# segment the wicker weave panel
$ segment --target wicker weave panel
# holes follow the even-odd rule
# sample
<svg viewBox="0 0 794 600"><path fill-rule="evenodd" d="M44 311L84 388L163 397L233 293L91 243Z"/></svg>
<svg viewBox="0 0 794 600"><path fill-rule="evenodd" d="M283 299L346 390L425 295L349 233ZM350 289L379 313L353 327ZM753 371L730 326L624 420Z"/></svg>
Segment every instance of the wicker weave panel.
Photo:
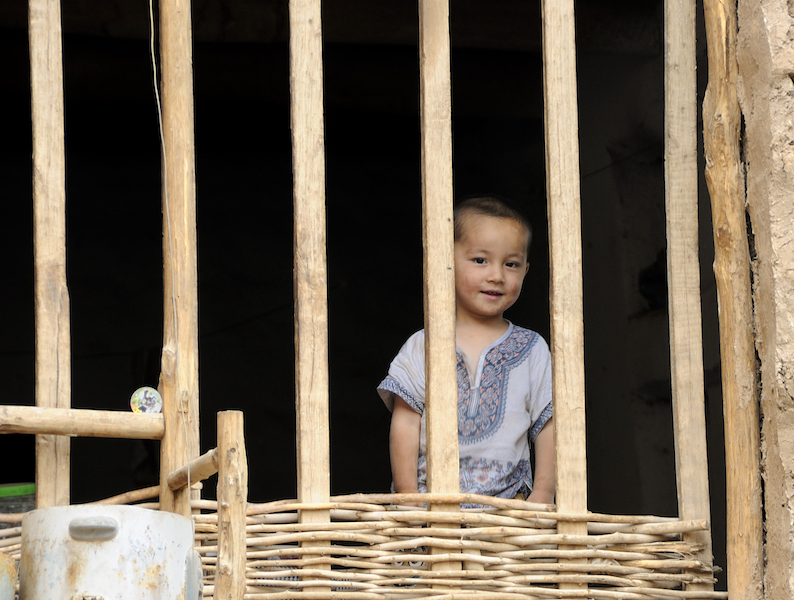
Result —
<svg viewBox="0 0 794 600"><path fill-rule="evenodd" d="M593 514L567 515L554 512L554 506L462 494L429 494L421 495L359 495L339 497L324 505L308 505L287 501L248 505L247 516L247 600L310 600L333 599L372 600L432 597L436 599L601 598L635 600L655 598L727 598L727 593L684 589L687 584L715 582L713 567L694 558L700 548L682 540L682 533L707 529L706 521L686 521L661 517ZM197 545L205 568L205 598L212 598L217 546L217 507L214 502L200 501L195 504L203 513L195 516ZM298 524L298 510L330 508L331 522L315 524ZM479 506L451 512L437 512L405 504L423 501L433 504L465 503ZM557 534L557 523L564 521L587 522L588 535L574 536ZM327 541L327 548L300 547L305 541ZM558 584L578 584L581 588L560 590ZM315 567L331 564L330 570Z"/></svg>

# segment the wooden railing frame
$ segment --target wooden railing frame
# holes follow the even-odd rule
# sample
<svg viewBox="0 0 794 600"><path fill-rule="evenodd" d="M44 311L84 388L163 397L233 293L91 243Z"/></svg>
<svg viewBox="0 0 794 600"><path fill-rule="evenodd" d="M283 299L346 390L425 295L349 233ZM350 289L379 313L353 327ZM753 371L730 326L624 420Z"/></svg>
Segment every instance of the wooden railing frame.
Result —
<svg viewBox="0 0 794 600"><path fill-rule="evenodd" d="M162 438L160 499L162 509L190 515L190 483L216 468L235 475L224 480L223 522L239 524L247 490L244 447L228 441L242 439L241 416L224 416L224 426L237 431L207 455L198 459L198 411L195 184L190 11L180 10L174 0L160 2L163 107L164 305L165 324L161 387L165 409L161 422L150 418L136 437ZM5 410L6 427L37 433L37 506L69 504L69 434L122 436L133 420L114 416L106 429L89 426L92 411L70 411L69 309L65 272L65 207L60 13L58 0L30 0L30 23L35 221L37 413L28 411L18 426ZM558 510L574 515L587 513L580 210L574 12L572 0L542 0L546 156L551 268L551 345L553 356ZM290 0L290 36L295 225L296 353L298 503L317 505L328 502L330 462L328 445L327 306L321 10L319 0ZM667 0L665 47L666 77L666 192L671 353L679 510L682 519L710 519L705 438L697 224L696 92L693 0ZM454 284L452 228L451 114L448 0L419 0L422 145L422 186L425 259L425 322L427 345L429 493L457 492L458 460L454 412ZM218 588L237 595L240 583L224 577L244 563L244 554L224 567L219 558ZM301 510L302 523L323 522L331 517L327 509ZM43 426L54 410L71 417L69 427ZM234 554L241 532L229 530L223 552ZM701 559L710 561L710 533L692 533L705 546ZM574 519L561 525L561 533L581 534L583 524ZM431 503L435 511L455 508ZM451 562L440 568L460 568Z"/></svg>

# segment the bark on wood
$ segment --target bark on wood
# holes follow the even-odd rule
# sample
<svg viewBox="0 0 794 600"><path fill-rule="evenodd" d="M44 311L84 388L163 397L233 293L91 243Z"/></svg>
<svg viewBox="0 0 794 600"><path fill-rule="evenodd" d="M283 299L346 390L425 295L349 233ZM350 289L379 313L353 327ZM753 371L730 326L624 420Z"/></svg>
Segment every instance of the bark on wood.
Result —
<svg viewBox="0 0 794 600"><path fill-rule="evenodd" d="M248 489L248 476L247 457L244 439L244 426L243 413L239 411L226 411L218 413L218 443L217 454L219 471L218 484L218 565L215 581L215 598L227 600L236 600L243 598L246 588L246 508Z"/></svg>
<svg viewBox="0 0 794 600"><path fill-rule="evenodd" d="M160 4L160 50L162 70L161 85L162 90L164 147L163 164L164 334L159 392L163 396L165 431L161 446L160 481L161 488L160 501L163 510L190 516L190 488L172 491L167 483L167 475L197 456L199 448L197 286L194 124L192 61L191 4L188 0L163 0Z"/></svg>
<svg viewBox="0 0 794 600"><path fill-rule="evenodd" d="M715 253L714 269L718 294L726 459L727 533L727 578L730 597L737 600L760 600L763 596L763 529L760 464L761 460L757 386L757 372L753 334L752 295L750 276L750 259L745 216L745 195L740 153L741 114L737 93L738 69L736 55L737 25L736 4L705 0L704 5L708 46L708 63L709 81L703 106L704 146L706 161L706 179L711 198Z"/></svg>
<svg viewBox="0 0 794 600"><path fill-rule="evenodd" d="M695 29L695 0L667 0L665 11L665 185L667 234L667 269L672 389L679 513L682 519L710 519L705 419L701 319L698 228L697 157L697 107ZM685 534L686 539L704 544L704 549L697 558L711 564L711 535L706 531ZM711 583L689 584L688 589L713 590Z"/></svg>
<svg viewBox="0 0 794 600"><path fill-rule="evenodd" d="M45 408L69 408L71 387L69 299L66 279L65 212L65 175L63 79L60 0L31 0L29 7L29 29L33 144L34 259L36 340L36 405ZM40 434L36 440L36 506L40 508L70 504L70 442L68 438Z"/></svg>
<svg viewBox="0 0 794 600"><path fill-rule="evenodd" d="M162 439L164 430L163 417L158 414L141 414L96 410L52 408L44 408L28 406L0 406L0 433L22 433L61 436L75 436L132 439Z"/></svg>
<svg viewBox="0 0 794 600"><path fill-rule="evenodd" d="M290 65L291 121L293 148L295 306L297 469L299 501L308 503L327 502L330 494L329 420L328 413L328 341L325 194L321 4L319 0L290 0ZM329 511L325 510L300 511L301 523L329 521ZM327 545L327 542L307 543L303 545Z"/></svg>

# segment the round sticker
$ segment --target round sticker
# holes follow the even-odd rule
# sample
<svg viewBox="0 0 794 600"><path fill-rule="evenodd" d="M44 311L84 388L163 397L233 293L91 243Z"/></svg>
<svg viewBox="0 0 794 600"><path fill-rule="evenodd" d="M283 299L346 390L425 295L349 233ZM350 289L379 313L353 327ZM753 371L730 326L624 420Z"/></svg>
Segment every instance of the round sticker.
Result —
<svg viewBox="0 0 794 600"><path fill-rule="evenodd" d="M138 389L132 394L130 401L130 405L134 413L161 413L163 405L161 396L157 390L151 387L146 386Z"/></svg>

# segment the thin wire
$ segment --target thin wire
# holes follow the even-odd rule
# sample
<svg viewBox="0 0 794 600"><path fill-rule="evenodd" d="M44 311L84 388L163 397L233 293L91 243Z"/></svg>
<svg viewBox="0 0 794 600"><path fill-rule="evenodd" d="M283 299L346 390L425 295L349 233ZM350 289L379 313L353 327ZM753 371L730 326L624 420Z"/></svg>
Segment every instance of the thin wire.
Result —
<svg viewBox="0 0 794 600"><path fill-rule="evenodd" d="M158 120L163 170L163 182L162 189L165 214L167 243L169 250L169 258L173 261L173 250L167 180L168 168L165 144L162 106L159 88L159 80L157 67L155 43L153 0L149 0L150 53L153 77L153 85L155 96ZM177 392L179 389L179 341L178 316L175 298L176 294L173 274L172 272L170 280L175 343L174 349L175 359L175 366L177 377ZM188 434L184 410L179 410L186 443L185 448L185 463L187 467L187 494L190 499L191 488L190 458L188 444ZM181 398L177 398L176 402L181 402Z"/></svg>

